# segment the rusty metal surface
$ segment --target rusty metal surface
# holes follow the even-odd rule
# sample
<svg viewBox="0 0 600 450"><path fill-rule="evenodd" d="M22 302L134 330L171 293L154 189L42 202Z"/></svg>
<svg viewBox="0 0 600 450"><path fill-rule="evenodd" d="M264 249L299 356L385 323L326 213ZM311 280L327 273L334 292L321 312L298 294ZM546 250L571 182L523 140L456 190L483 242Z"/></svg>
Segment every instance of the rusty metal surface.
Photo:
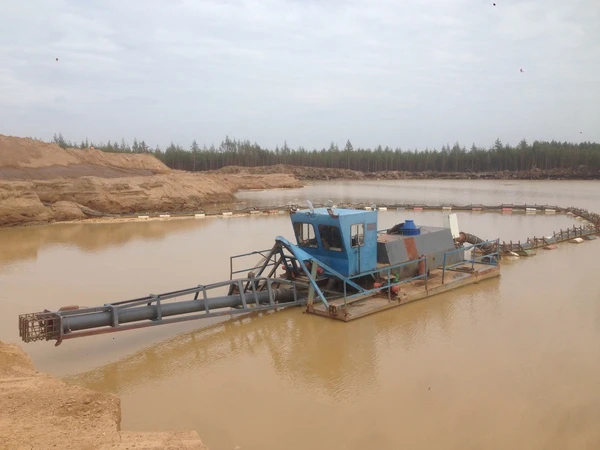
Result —
<svg viewBox="0 0 600 450"><path fill-rule="evenodd" d="M61 328L61 317L56 314L48 312L41 312L35 313L24 314L19 316L19 335L24 342L33 342L43 340L57 340L60 338Z"/></svg>
<svg viewBox="0 0 600 450"><path fill-rule="evenodd" d="M321 305L316 305L311 312L312 314L328 318L347 322L403 305L415 301L431 297L435 295L457 289L467 285L478 283L484 280L500 276L500 266L479 265L473 273L465 273L461 271L456 273L456 278L444 284L441 283L440 268L432 272L429 289L420 280L412 282L407 286L403 286L398 297L389 300L383 296L373 296L368 299L351 303L344 309L342 304L333 315L330 308L325 308Z"/></svg>
<svg viewBox="0 0 600 450"><path fill-rule="evenodd" d="M406 238L403 240L407 254L410 260L414 260L419 258L419 256L416 244L414 238L410 237L412 238Z"/></svg>
<svg viewBox="0 0 600 450"><path fill-rule="evenodd" d="M57 312L42 312L19 315L19 335L24 342L33 342L41 340L56 340L58 345L64 340L78 337L109 333L191 320L267 310L279 310L284 306L301 305L305 303L296 290L296 284L291 281L273 278L256 278L250 279L252 288L246 292L243 288L246 279L230 280L206 286L201 285L193 288L119 302L93 308L81 308L74 306L63 307ZM238 285L237 295L221 296L206 295L207 291L228 286L233 281ZM258 290L261 282L266 282L266 289ZM274 288L282 283L286 284L287 288ZM204 299L198 298L201 293ZM183 317L169 317L176 315Z"/></svg>

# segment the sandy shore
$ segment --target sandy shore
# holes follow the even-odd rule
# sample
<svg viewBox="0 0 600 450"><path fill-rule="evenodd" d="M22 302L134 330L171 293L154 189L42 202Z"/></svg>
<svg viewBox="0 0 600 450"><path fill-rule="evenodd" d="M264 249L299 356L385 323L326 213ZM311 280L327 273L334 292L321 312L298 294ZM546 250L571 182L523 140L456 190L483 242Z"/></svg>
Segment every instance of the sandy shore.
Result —
<svg viewBox="0 0 600 450"><path fill-rule="evenodd" d="M251 189L295 188L304 185L292 174L271 173L194 173L172 170L150 154L126 154L106 153L92 149L63 149L55 145L31 139L4 136L0 135L0 226L14 226L89 219L105 214L139 214L199 211L212 205L235 201L235 193L240 190Z"/></svg>
<svg viewBox="0 0 600 450"><path fill-rule="evenodd" d="M120 401L116 395L101 393L77 386L67 384L53 377L36 371L30 359L20 347L0 342L0 448L8 450L35 449L50 449L55 448L67 450L102 449L193 449L197 450L206 449L196 431L182 432L128 432L120 429L121 416Z"/></svg>

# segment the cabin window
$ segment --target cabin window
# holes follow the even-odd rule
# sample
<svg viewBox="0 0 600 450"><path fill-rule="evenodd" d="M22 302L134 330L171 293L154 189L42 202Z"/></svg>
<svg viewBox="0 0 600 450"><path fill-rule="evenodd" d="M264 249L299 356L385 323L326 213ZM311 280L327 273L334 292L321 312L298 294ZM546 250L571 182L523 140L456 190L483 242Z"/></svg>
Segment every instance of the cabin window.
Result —
<svg viewBox="0 0 600 450"><path fill-rule="evenodd" d="M314 227L311 223L305 223L296 222L294 225L294 229L299 247L304 247L317 248L317 244Z"/></svg>
<svg viewBox="0 0 600 450"><path fill-rule="evenodd" d="M324 249L333 251L337 251L341 252L343 248L342 239L340 231L337 226L323 225L319 225L319 232L322 244Z"/></svg>
<svg viewBox="0 0 600 450"><path fill-rule="evenodd" d="M364 243L364 224L360 223L359 224L355 224L351 225L351 237L352 247L359 247L363 245Z"/></svg>

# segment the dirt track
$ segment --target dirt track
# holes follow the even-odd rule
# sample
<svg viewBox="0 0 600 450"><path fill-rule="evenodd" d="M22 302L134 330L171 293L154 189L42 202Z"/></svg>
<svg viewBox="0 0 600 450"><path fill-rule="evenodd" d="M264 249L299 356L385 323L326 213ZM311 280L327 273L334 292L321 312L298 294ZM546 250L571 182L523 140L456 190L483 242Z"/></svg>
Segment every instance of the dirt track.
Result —
<svg viewBox="0 0 600 450"><path fill-rule="evenodd" d="M185 432L154 432L144 433L120 431L121 416L120 401L115 395L101 393L73 385L68 385L57 379L36 371L30 359L18 346L0 343L0 448L4 450L31 449L121 449L133 448L142 449L154 448L185 449L206 449L195 431Z"/></svg>

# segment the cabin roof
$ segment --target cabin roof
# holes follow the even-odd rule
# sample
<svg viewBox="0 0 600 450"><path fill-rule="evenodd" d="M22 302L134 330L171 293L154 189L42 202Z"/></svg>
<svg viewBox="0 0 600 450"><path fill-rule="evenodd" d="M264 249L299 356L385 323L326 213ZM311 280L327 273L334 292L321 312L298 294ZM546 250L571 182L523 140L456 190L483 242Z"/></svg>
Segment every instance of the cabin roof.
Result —
<svg viewBox="0 0 600 450"><path fill-rule="evenodd" d="M350 209L343 209L333 208L333 213L340 216L345 216L365 214L371 212L366 210ZM315 214L329 215L327 208L315 208L314 211ZM300 214L304 213L306 214L311 213L309 209L296 210L296 214Z"/></svg>

